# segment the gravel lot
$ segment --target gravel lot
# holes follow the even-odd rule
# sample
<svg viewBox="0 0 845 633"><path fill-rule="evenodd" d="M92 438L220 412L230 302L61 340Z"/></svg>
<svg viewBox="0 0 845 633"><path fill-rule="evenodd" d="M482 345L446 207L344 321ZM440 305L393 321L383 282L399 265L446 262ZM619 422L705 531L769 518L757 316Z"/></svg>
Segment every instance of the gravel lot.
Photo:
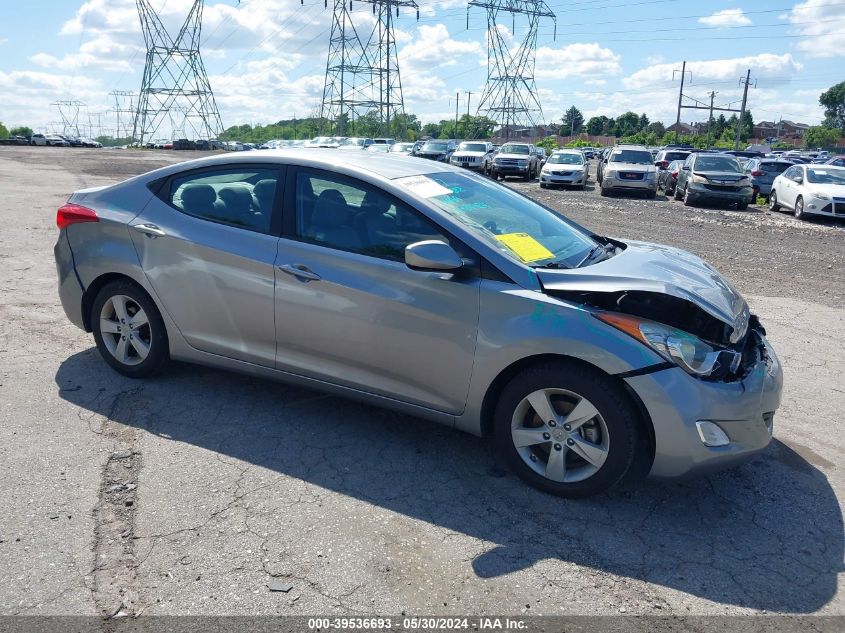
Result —
<svg viewBox="0 0 845 633"><path fill-rule="evenodd" d="M683 482L646 481L588 501L564 501L532 490L494 466L487 448L475 439L443 427L298 388L187 365L174 365L155 381L135 382L115 374L99 359L91 337L69 325L58 302L52 254L55 210L75 188L106 184L197 153L0 147L0 175L7 200L0 208L0 398L4 418L0 438L0 614L435 614L672 615L778 613L845 615L845 595L840 587L845 539L840 501L845 495L843 413L845 224L829 221L800 222L756 208L743 212L687 208L665 199L601 198L596 191L547 191L530 182L512 185L600 233L667 243L693 251L711 261L735 282L761 317L786 368L786 392L775 425L776 440L762 457L731 471ZM272 577L293 586L287 593L267 589Z"/></svg>

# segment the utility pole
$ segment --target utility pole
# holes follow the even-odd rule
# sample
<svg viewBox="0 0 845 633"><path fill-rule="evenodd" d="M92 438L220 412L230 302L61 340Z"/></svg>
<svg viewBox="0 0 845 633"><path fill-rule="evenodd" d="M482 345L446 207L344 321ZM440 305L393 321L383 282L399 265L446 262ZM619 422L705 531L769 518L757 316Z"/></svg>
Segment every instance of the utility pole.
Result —
<svg viewBox="0 0 845 633"><path fill-rule="evenodd" d="M750 79L750 69L748 69L745 79L739 82L744 85L744 89L740 115L737 126L734 146L734 150L738 150L739 148L741 130L747 102L747 98Z"/></svg>
<svg viewBox="0 0 845 633"><path fill-rule="evenodd" d="M710 97L710 105L708 123L708 146L712 147L712 136L713 118L714 100L716 92L711 90Z"/></svg>
<svg viewBox="0 0 845 633"><path fill-rule="evenodd" d="M456 92L455 111L455 129L454 131L456 141L458 137L458 110L459 104L460 92Z"/></svg>
<svg viewBox="0 0 845 633"><path fill-rule="evenodd" d="M467 128L468 128L470 120L470 103L472 92L470 91L466 91L467 97ZM475 130L473 130L473 135L468 134L469 130L465 128L465 136L468 140L469 136L475 136Z"/></svg>
<svg viewBox="0 0 845 633"><path fill-rule="evenodd" d="M677 114L676 123L677 132L679 135L679 129L681 113L683 95L683 91L685 79L686 72L685 67L686 65L686 61L683 61L681 72L681 81L679 93ZM673 81L674 79L674 73L679 71L675 70L673 73Z"/></svg>

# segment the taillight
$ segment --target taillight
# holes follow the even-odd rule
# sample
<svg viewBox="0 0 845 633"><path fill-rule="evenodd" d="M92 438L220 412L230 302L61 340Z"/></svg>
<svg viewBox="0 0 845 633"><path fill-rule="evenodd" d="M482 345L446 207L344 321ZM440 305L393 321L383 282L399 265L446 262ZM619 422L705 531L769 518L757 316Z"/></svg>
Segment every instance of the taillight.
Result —
<svg viewBox="0 0 845 633"><path fill-rule="evenodd" d="M59 229L63 229L72 224L86 222L98 222L98 218L95 211L86 207L72 203L68 203L58 209L57 213L56 222Z"/></svg>
<svg viewBox="0 0 845 633"><path fill-rule="evenodd" d="M751 172L751 174L752 176L759 177L766 175L766 172L757 170L755 170Z"/></svg>
<svg viewBox="0 0 845 633"><path fill-rule="evenodd" d="M671 174L673 177L677 177L679 172L678 170L673 170L671 173Z"/></svg>

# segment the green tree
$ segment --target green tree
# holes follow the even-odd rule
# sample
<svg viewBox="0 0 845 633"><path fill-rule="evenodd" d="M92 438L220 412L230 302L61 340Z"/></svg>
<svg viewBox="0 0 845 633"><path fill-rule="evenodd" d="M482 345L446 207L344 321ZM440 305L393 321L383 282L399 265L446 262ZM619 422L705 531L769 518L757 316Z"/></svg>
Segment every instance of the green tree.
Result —
<svg viewBox="0 0 845 633"><path fill-rule="evenodd" d="M646 132L653 133L657 138L663 137L666 132L665 127L662 122L656 121L650 123L645 129Z"/></svg>
<svg viewBox="0 0 845 633"><path fill-rule="evenodd" d="M740 131L740 138L743 142L753 137L754 120L750 110L747 110L743 113Z"/></svg>
<svg viewBox="0 0 845 633"><path fill-rule="evenodd" d="M650 122L648 116L644 113L642 113L639 118L639 130L645 130L648 126Z"/></svg>
<svg viewBox="0 0 845 633"><path fill-rule="evenodd" d="M431 122L424 125L422 129L422 136L429 136L433 138L439 138L440 134L440 124Z"/></svg>
<svg viewBox="0 0 845 633"><path fill-rule="evenodd" d="M535 143L536 146L546 149L548 154L551 154L554 150L559 149L558 143L551 137L547 137Z"/></svg>
<svg viewBox="0 0 845 633"><path fill-rule="evenodd" d="M640 129L639 125L640 117L634 112L629 111L617 117L615 128L615 136L620 137L630 136L637 133Z"/></svg>
<svg viewBox="0 0 845 633"><path fill-rule="evenodd" d="M845 80L833 86L819 96L819 102L825 109L826 122L829 127L837 127L845 135Z"/></svg>
<svg viewBox="0 0 845 633"><path fill-rule="evenodd" d="M32 127L24 126L13 127L8 133L13 136L18 136L31 137L33 133Z"/></svg>
<svg viewBox="0 0 845 633"><path fill-rule="evenodd" d="M805 133L804 138L805 144L807 148L817 148L830 149L834 148L837 142L842 135L839 129L835 129L822 126L810 127Z"/></svg>
<svg viewBox="0 0 845 633"><path fill-rule="evenodd" d="M580 133L582 131L584 124L584 118L582 112L573 105L567 110L562 118L562 122L559 134L562 136L568 136Z"/></svg>
<svg viewBox="0 0 845 633"><path fill-rule="evenodd" d="M603 134L608 124L613 124L612 120L603 115L601 116L593 116L587 121L586 128L587 133L594 136Z"/></svg>
<svg viewBox="0 0 845 633"><path fill-rule="evenodd" d="M0 138L6 138L9 136L9 132L7 128L0 121Z"/></svg>

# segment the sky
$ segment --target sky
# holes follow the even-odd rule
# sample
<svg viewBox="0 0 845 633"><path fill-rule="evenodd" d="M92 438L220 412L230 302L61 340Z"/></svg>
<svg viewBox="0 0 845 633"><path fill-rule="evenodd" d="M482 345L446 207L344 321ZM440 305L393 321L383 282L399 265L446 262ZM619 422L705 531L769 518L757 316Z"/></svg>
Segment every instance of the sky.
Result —
<svg viewBox="0 0 845 633"><path fill-rule="evenodd" d="M668 124L675 122L681 63L690 71L684 93L706 103L713 89L716 106L739 107L742 89L738 80L752 69L748 105L756 121L781 119L817 125L824 115L817 98L822 91L843 80L842 64L845 60L845 0L572 0L545 0L558 20L543 19L538 35L535 76L545 122L559 121L564 111L574 104L588 118L599 114L615 117L629 109ZM25 125L47 132L59 117L53 102L74 99L85 104L81 118L88 113L105 128L114 127L112 90L139 91L146 53L135 0L32 0L16 3L11 18L0 24L0 119L6 126ZM327 9L321 0L206 0L202 36L202 55L225 127L242 123L263 124L319 112L332 19L332 1ZM472 93L469 106L473 114L487 77L487 19L483 8L467 9L467 0L419 0L420 16L404 8L395 22L405 109L426 122L454 117L456 93L460 93L459 109L466 112L468 91ZM193 0L148 0L175 33ZM525 21L505 19L499 27L508 37L521 40L526 27ZM371 6L354 0L353 19L371 25ZM707 111L685 110L681 121L706 120Z"/></svg>

